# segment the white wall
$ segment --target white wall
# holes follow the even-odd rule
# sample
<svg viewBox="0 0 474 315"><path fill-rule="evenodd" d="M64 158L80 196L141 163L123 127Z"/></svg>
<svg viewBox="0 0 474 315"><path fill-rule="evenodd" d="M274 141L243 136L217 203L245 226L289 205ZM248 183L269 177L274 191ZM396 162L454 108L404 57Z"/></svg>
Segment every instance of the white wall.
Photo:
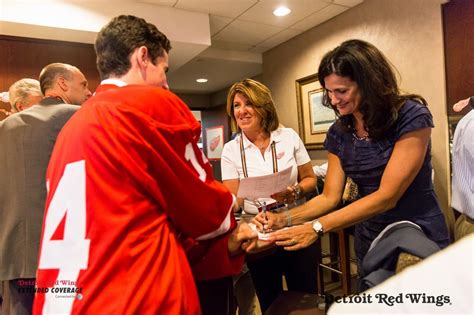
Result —
<svg viewBox="0 0 474 315"><path fill-rule="evenodd" d="M263 57L263 80L272 91L279 115L283 124L298 131L298 122L296 102L295 80L317 72L317 68L322 57L325 53L347 39L356 38L369 41L382 50L399 71L401 78L400 85L403 91L419 94L425 98L434 117L435 127L432 133L432 153L435 172L435 188L443 209L448 213L448 221L452 221L452 212L448 211L449 185L448 129L447 124L443 40L441 4L446 1L438 0L366 0L362 4L336 17L265 53ZM315 163L325 158L325 151L314 151L310 153Z"/></svg>

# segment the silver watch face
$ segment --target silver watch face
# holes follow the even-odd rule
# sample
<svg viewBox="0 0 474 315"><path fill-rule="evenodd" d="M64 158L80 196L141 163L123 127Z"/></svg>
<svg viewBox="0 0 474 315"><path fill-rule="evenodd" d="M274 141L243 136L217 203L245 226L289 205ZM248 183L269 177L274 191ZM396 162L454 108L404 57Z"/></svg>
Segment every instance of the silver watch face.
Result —
<svg viewBox="0 0 474 315"><path fill-rule="evenodd" d="M315 220L314 222L313 220L312 226L314 230L315 230L318 235L322 235L324 233L323 231L323 227L321 223L317 220Z"/></svg>

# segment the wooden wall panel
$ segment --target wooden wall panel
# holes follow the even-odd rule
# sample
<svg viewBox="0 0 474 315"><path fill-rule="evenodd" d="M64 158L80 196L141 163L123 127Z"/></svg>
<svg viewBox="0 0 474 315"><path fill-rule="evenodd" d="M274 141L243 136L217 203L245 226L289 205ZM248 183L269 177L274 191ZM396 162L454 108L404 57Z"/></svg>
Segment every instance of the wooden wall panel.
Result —
<svg viewBox="0 0 474 315"><path fill-rule="evenodd" d="M443 21L445 49L446 71L447 107L448 115L456 115L452 109L452 105L459 100L474 95L474 0L453 0L443 5ZM465 113L469 110L467 108L461 113Z"/></svg>
<svg viewBox="0 0 474 315"><path fill-rule="evenodd" d="M89 82L90 89L93 93L100 82L100 80L95 61L95 52L92 44L86 44L61 41L44 40L28 38L0 35L0 92L4 91L8 91L9 86L16 81L22 78L28 77L37 79L42 68L49 63L58 62L68 63L77 67L84 73ZM0 102L0 108L9 109L10 105ZM0 120L6 117L1 112L0 114Z"/></svg>

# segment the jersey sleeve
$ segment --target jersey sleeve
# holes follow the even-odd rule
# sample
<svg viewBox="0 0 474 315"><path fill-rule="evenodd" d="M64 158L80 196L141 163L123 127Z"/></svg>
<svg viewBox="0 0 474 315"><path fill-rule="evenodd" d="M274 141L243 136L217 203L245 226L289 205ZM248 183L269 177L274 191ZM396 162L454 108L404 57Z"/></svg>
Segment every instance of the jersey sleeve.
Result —
<svg viewBox="0 0 474 315"><path fill-rule="evenodd" d="M194 239L208 239L227 233L235 224L232 213L233 197L224 185L214 180L210 164L197 145L201 127L184 103L172 93L158 89L154 90L146 90L146 98L140 99L135 98L130 101L148 104L143 111L130 112L130 105L114 111L114 119L120 120L115 126L122 129L113 133L117 135L113 149L118 165L136 184L142 191L154 200L158 211L164 212L170 225L179 233Z"/></svg>
<svg viewBox="0 0 474 315"><path fill-rule="evenodd" d="M228 246L229 232L228 234L221 236L210 241L203 241L196 244L186 251L193 273L196 280L210 280L232 275L237 275L241 270L245 259L245 255L243 252L233 256L228 255Z"/></svg>
<svg viewBox="0 0 474 315"><path fill-rule="evenodd" d="M232 214L233 196L224 185L214 180L211 167L197 145L192 141L186 143L186 136L178 133L173 133L173 143L177 150L168 146L169 141L158 143L150 156L151 160L153 178L150 178L150 187L158 202L166 212L172 224L181 232L190 237L200 240L213 238L229 231L234 224Z"/></svg>

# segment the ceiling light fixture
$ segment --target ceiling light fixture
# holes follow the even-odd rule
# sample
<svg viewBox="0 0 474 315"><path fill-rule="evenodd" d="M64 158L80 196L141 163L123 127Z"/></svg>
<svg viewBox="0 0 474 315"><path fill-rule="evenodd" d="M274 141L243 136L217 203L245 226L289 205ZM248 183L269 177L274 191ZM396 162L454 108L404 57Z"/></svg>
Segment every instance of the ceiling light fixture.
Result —
<svg viewBox="0 0 474 315"><path fill-rule="evenodd" d="M288 7L282 6L274 10L273 13L274 15L279 17L288 15L291 11Z"/></svg>
<svg viewBox="0 0 474 315"><path fill-rule="evenodd" d="M204 78L200 78L196 79L196 82L200 83L204 83L208 82L208 79Z"/></svg>

